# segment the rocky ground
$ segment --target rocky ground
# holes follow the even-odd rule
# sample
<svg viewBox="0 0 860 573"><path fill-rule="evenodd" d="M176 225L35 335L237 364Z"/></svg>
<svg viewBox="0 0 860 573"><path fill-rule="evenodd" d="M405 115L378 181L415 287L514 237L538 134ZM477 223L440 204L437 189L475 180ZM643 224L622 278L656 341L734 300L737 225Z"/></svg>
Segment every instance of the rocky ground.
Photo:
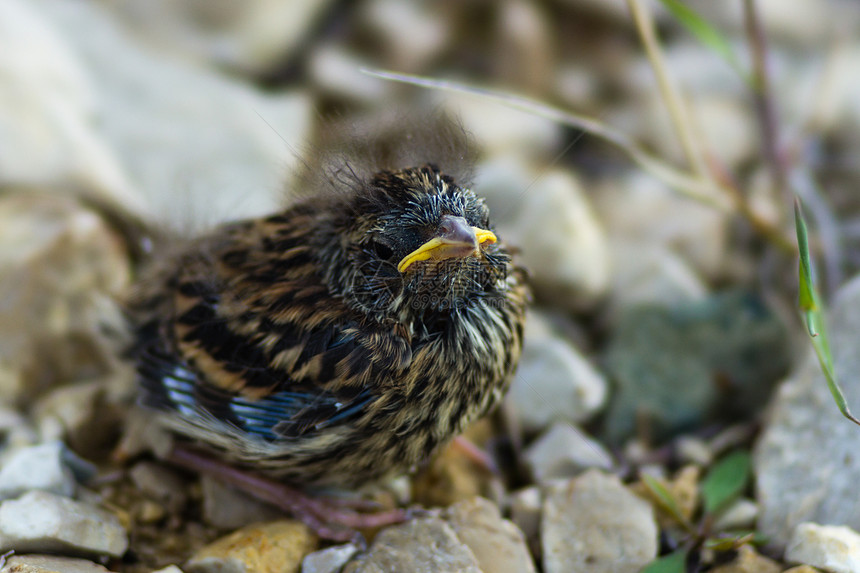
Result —
<svg viewBox="0 0 860 573"><path fill-rule="evenodd" d="M4 572L380 572L384 571L561 572L684 572L860 572L860 458L855 449L860 430L839 415L794 308L797 290L791 195L801 196L814 231L813 244L831 309L831 341L838 374L851 404L860 401L860 290L858 174L854 159L860 146L860 6L851 0L756 0L764 34L748 34L742 3L685 1L721 32L742 70L699 42L659 3L615 0L270 1L223 2L4 0L0 3L0 546ZM121 352L127 341L121 298L152 253L146 231L155 225L190 234L227 220L268 213L285 203L302 155L332 143L330 121L370 131L392 109L406 118L432 108L458 115L481 147L475 189L487 199L501 236L519 247L535 291L522 362L503 408L468 432L500 469L490 472L451 447L416 475L390 483L378 501L431 508L405 524L364 532L369 547L325 543L301 524L209 477L189 475L158 460L161 434L134 405L134 378ZM364 74L361 68L388 69L505 90L596 120L620 133L622 149L563 123L502 105L488 96L407 86ZM648 56L628 8L642 6L656 21L661 54ZM770 92L754 98L755 49L766 37ZM689 104L675 107L654 76L655 59Z"/></svg>

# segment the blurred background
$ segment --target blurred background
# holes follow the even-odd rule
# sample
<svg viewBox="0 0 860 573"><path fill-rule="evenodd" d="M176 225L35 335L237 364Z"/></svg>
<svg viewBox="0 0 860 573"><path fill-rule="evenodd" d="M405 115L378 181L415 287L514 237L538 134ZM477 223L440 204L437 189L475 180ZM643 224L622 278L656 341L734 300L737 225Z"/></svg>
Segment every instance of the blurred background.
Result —
<svg viewBox="0 0 860 573"><path fill-rule="evenodd" d="M97 459L116 444L133 384L115 349L124 329L118 300L152 250L145 231L152 224L190 234L224 221L269 213L283 206L303 158L337 143L337 129L370 133L393 113L408 119L438 109L460 118L480 148L474 189L487 200L500 235L519 248L536 293L523 360L499 424L483 434L511 469L494 493L577 474L583 467L628 468L664 459L708 464L728 446L695 450L730 427L756 428L774 386L808 350L804 330L797 319L793 195L804 201L824 290L831 294L860 268L860 162L860 4L854 0L683 1L702 18L685 21L658 1L592 0L147 0L1 0L0 5L0 395L0 426L8 444L26 445L59 436L80 453ZM386 80L362 70L386 70L456 83L473 89L441 90ZM472 485L417 496L444 505L472 493L488 494L486 480L448 480ZM539 113L520 110L474 88L529 99ZM790 529L780 514L768 520L769 532L784 543ZM589 462L558 458L586 442ZM659 446L680 443L689 449L659 458ZM755 429L730 443L749 447ZM824 411L838 412L825 393Z"/></svg>

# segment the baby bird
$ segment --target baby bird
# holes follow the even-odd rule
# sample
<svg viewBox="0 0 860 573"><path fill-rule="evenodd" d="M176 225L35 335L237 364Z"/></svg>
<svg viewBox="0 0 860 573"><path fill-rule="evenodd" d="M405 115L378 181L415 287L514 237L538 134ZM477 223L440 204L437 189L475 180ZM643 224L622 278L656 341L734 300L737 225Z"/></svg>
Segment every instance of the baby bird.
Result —
<svg viewBox="0 0 860 573"><path fill-rule="evenodd" d="M225 461L303 489L357 487L408 471L499 404L516 367L521 351L525 308L529 297L523 273L494 232L484 201L431 163L364 175L346 168L330 181L330 189L306 196L273 216L227 224L188 244L145 274L129 308L135 322L135 355L143 405L152 408L172 431Z"/></svg>

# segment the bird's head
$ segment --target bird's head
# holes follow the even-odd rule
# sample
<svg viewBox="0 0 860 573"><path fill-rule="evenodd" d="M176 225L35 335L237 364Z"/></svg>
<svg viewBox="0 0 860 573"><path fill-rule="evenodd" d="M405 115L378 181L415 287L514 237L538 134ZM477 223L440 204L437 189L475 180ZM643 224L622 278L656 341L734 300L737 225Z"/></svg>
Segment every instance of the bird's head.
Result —
<svg viewBox="0 0 860 573"><path fill-rule="evenodd" d="M500 304L509 286L507 274L511 258L491 228L487 206L470 189L462 187L430 164L422 167L380 172L345 200L334 227L338 232L333 234L327 252L329 286L355 309L382 317L403 320L425 316L429 313L445 315L478 304Z"/></svg>

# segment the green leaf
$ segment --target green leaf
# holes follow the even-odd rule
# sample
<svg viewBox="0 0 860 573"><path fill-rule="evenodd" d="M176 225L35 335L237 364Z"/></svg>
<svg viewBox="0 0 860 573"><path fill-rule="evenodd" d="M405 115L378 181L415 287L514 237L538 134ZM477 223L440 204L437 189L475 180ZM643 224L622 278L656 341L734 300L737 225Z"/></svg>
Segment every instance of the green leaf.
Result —
<svg viewBox="0 0 860 573"><path fill-rule="evenodd" d="M803 215L799 199L795 198L795 218L799 257L799 305L802 311L808 313L818 311L819 307L817 303L817 298L812 277L811 263L811 259L809 250L807 226ZM810 323L808 324L810 336L818 336Z"/></svg>
<svg viewBox="0 0 860 573"><path fill-rule="evenodd" d="M641 570L640 573L686 573L687 549L680 549L668 555L657 559L653 561Z"/></svg>
<svg viewBox="0 0 860 573"><path fill-rule="evenodd" d="M641 478L644 484L649 490L654 498L665 511L676 521L687 529L691 529L691 524L684 516L677 501L673 495L659 480L652 476L642 473Z"/></svg>
<svg viewBox="0 0 860 573"><path fill-rule="evenodd" d="M725 457L712 467L702 484L702 494L706 513L712 514L722 509L730 502L743 493L749 482L751 461L749 453L745 451L737 451Z"/></svg>
<svg viewBox="0 0 860 573"><path fill-rule="evenodd" d="M660 0L665 8L695 37L704 45L715 52L728 62L739 75L746 79L747 75L739 63L728 41L713 27L697 13L680 0Z"/></svg>
<svg viewBox="0 0 860 573"><path fill-rule="evenodd" d="M808 242L808 233L806 224L799 199L795 198L795 218L799 257L799 307L804 317L813 347L832 396L842 415L856 424L860 425L860 421L851 414L846 400L835 374L823 306L813 280L811 259Z"/></svg>
<svg viewBox="0 0 860 573"><path fill-rule="evenodd" d="M729 551L734 550L743 545L749 543L754 543L755 539L755 532L745 532L747 533L733 535L729 534L707 539L704 544L704 547L716 551Z"/></svg>

